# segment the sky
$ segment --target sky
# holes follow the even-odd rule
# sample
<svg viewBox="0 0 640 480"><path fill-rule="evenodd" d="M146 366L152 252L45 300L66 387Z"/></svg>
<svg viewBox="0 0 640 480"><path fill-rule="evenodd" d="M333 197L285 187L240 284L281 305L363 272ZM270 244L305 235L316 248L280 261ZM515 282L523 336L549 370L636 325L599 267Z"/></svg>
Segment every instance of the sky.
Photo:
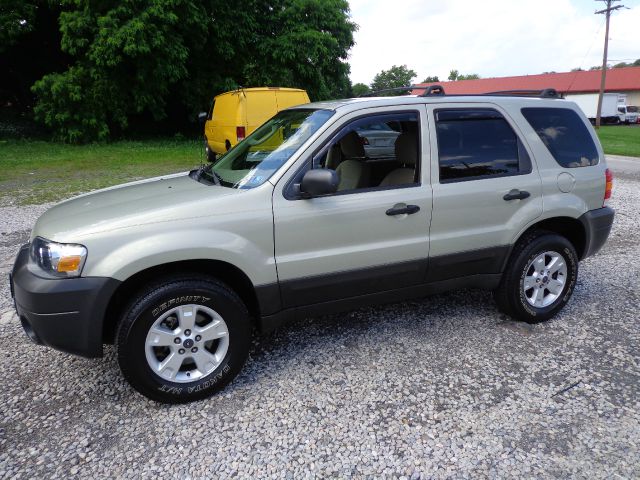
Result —
<svg viewBox="0 0 640 480"><path fill-rule="evenodd" d="M370 84L375 74L394 65L405 65L417 72L416 84L428 76L438 75L441 80L446 80L451 69L456 69L462 74L478 73L482 78L518 75L537 74L548 71L568 71L575 67L588 68L602 63L605 16L593 14L604 7L604 2L590 0L349 0L352 20L360 26L355 35L355 45L350 52L351 82ZM609 62L630 61L640 58L640 0L625 0L616 4L630 7L612 13L609 39Z"/></svg>

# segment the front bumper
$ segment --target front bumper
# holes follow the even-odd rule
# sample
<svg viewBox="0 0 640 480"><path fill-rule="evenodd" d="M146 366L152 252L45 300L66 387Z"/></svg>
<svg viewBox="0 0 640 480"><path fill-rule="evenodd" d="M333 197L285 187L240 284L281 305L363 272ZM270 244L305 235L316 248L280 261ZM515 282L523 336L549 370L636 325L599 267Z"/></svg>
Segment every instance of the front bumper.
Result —
<svg viewBox="0 0 640 480"><path fill-rule="evenodd" d="M112 278L92 277L85 277L65 279L47 279L38 276L28 269L29 244L22 247L16 259L13 270L10 276L11 290L17 312L26 333L34 342L52 347L56 349L86 357L98 357L102 355L102 333L105 314L108 303L120 282Z"/></svg>
<svg viewBox="0 0 640 480"><path fill-rule="evenodd" d="M599 251L606 242L611 230L613 223L615 214L614 210L609 207L604 207L597 209L588 211L578 218L584 227L586 235L586 241L583 258L593 255Z"/></svg>

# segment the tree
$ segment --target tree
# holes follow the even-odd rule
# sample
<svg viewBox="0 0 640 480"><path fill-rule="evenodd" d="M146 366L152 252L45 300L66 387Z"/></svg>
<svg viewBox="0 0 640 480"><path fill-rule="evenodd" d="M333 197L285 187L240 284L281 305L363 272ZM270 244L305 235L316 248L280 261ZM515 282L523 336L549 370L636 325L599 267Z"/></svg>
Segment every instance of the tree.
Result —
<svg viewBox="0 0 640 480"><path fill-rule="evenodd" d="M385 89L397 88L411 85L413 79L418 75L414 70L410 69L405 65L399 66L394 65L388 70L383 70L377 74L375 76L370 86L372 91L384 90ZM404 92L397 92L396 95L402 95Z"/></svg>
<svg viewBox="0 0 640 480"><path fill-rule="evenodd" d="M480 79L481 77L477 74L460 74L459 71L454 69L455 70L451 70L449 75L448 80L452 81L467 80L471 80Z"/></svg>
<svg viewBox="0 0 640 480"><path fill-rule="evenodd" d="M371 90L368 85L367 85L363 83L357 83L352 86L352 92L353 96L358 97L366 94L370 92Z"/></svg>
<svg viewBox="0 0 640 480"><path fill-rule="evenodd" d="M628 62L630 63L625 62L621 62L616 64L611 67L614 68L623 68L627 67L640 66L640 59L638 59L633 62Z"/></svg>
<svg viewBox="0 0 640 480"><path fill-rule="evenodd" d="M60 47L60 34L57 20L61 9L59 4L45 0L0 0L0 50L2 70L0 77L0 105L9 106L20 113L28 112L33 103L33 95L30 90L33 83L47 73L64 69L69 60Z"/></svg>
<svg viewBox="0 0 640 480"><path fill-rule="evenodd" d="M62 11L59 16L62 51L69 56L68 67L47 74L32 87L38 101L34 109L35 117L52 128L57 138L72 142L102 140L131 127L131 118L140 119L135 124L157 122L169 116L174 125L183 123L208 104L213 95L240 86L274 85L305 88L314 100L346 95L350 87L347 54L353 43L353 33L357 27L350 19L347 0L284 0L276 4L266 0L247 0L239 9L237 4L223 0L157 0L82 2L75 0L60 0Z"/></svg>
<svg viewBox="0 0 640 480"><path fill-rule="evenodd" d="M21 36L33 31L37 6L34 2L15 0L0 0L0 52L4 51L9 47L13 45L19 40Z"/></svg>
<svg viewBox="0 0 640 480"><path fill-rule="evenodd" d="M251 56L244 69L244 79L250 84L298 86L306 89L313 100L320 100L347 96L351 87L348 76L350 69L347 60L349 49L354 45L353 34L358 26L350 20L348 2L344 0L284 0L275 3L270 0L254 0L256 7L254 20L255 28L250 38L247 53Z"/></svg>
<svg viewBox="0 0 640 480"><path fill-rule="evenodd" d="M420 83L431 83L438 82L440 81L438 77L439 76L428 76Z"/></svg>

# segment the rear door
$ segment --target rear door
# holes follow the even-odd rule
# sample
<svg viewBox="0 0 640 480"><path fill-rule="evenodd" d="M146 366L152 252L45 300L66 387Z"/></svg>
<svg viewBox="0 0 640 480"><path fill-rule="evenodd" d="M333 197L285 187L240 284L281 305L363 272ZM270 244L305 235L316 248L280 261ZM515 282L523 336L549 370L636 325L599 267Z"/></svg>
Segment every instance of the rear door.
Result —
<svg viewBox="0 0 640 480"><path fill-rule="evenodd" d="M207 122L207 129L206 134L210 145L213 150L220 154L225 153L229 148L237 143L236 130L236 125L242 125L241 120L244 107L244 94L241 90L233 92L227 92L216 97L212 111L211 120Z"/></svg>
<svg viewBox="0 0 640 480"><path fill-rule="evenodd" d="M430 239L430 261L428 279L432 281L484 273L500 273L508 256L513 239L531 222L542 214L543 204L541 181L536 165L513 120L499 106L491 104L466 104L454 103L428 107L431 126L433 209Z"/></svg>
<svg viewBox="0 0 640 480"><path fill-rule="evenodd" d="M251 133L257 128L277 113L278 109L277 107L275 90L258 90L256 91L247 91L246 110L247 135Z"/></svg>
<svg viewBox="0 0 640 480"><path fill-rule="evenodd" d="M278 111L297 105L309 103L309 98L305 91L291 90L277 90L276 93L277 107Z"/></svg>

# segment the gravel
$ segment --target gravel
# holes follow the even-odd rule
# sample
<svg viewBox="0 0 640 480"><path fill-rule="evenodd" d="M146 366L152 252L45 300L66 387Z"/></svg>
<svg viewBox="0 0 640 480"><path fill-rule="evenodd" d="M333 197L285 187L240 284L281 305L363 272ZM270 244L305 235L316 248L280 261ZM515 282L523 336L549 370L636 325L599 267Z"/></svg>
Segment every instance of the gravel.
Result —
<svg viewBox="0 0 640 480"><path fill-rule="evenodd" d="M12 311L6 281L1 281L0 304L0 478L201 478L224 477L257 478L372 477L425 478L640 478L640 330L638 319L640 272L640 174L629 174L617 180L612 205L618 213L612 236L602 253L583 262L573 300L554 320L534 326L513 322L497 312L487 292L460 291L419 300L301 321L255 340L248 363L239 377L221 395L185 406L163 406L147 400L132 391L121 377L111 347L100 361L78 358L29 343ZM48 207L0 207L0 275L5 276L36 217Z"/></svg>

